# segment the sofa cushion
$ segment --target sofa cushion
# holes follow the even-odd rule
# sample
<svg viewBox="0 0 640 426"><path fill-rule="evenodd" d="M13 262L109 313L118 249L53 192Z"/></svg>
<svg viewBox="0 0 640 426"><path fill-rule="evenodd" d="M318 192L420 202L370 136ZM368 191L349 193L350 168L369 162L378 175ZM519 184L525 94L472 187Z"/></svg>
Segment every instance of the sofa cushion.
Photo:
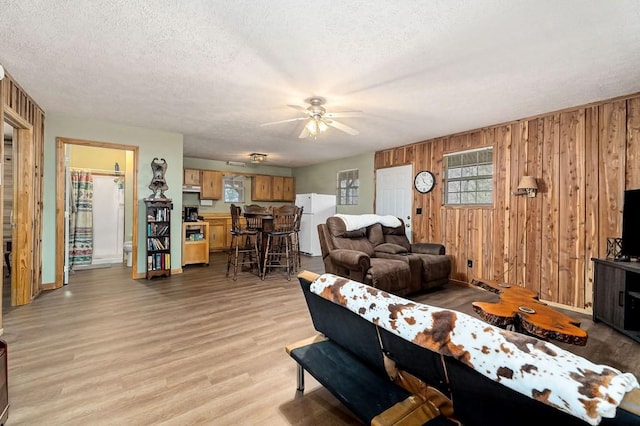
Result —
<svg viewBox="0 0 640 426"><path fill-rule="evenodd" d="M369 240L374 247L384 243L384 236L382 230L382 226L379 224L373 224L367 228L367 236Z"/></svg>
<svg viewBox="0 0 640 426"><path fill-rule="evenodd" d="M347 238L361 238L366 236L366 229L364 228L360 228L360 229L349 231L345 231L342 237Z"/></svg>
<svg viewBox="0 0 640 426"><path fill-rule="evenodd" d="M378 245L375 248L375 252L379 252L391 254L404 254L408 253L408 252L407 248L401 245L389 243L385 243Z"/></svg>
<svg viewBox="0 0 640 426"><path fill-rule="evenodd" d="M383 235L384 242L389 243L400 245L404 247L410 252L411 245L406 235L404 224L403 222L400 226L396 227L387 227L383 226L381 227Z"/></svg>
<svg viewBox="0 0 640 426"><path fill-rule="evenodd" d="M407 286L411 279L411 271L408 263L398 260L386 259L371 257L371 266L367 272L366 281L373 287L383 289L388 292L401 295L407 293Z"/></svg>

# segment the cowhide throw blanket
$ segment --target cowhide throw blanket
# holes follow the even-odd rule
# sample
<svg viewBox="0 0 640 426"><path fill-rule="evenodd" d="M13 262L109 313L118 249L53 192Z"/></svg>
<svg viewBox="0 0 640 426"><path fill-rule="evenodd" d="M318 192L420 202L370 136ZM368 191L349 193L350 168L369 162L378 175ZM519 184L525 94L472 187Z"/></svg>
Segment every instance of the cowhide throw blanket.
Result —
<svg viewBox="0 0 640 426"><path fill-rule="evenodd" d="M501 329L466 314L414 302L357 282L330 274L323 274L311 284L311 292L348 309L394 334L425 348L444 355L454 357L485 376L523 394L582 419L592 425L598 425L603 417L615 417L616 409L626 393L639 386L637 379L631 373L623 373L609 366L595 364L584 358L564 350L550 343L522 334Z"/></svg>
<svg viewBox="0 0 640 426"><path fill-rule="evenodd" d="M400 219L392 215L362 214L358 215L336 214L333 216L341 218L346 226L346 230L350 231L369 226L376 223L379 223L387 227L396 227L401 225Z"/></svg>

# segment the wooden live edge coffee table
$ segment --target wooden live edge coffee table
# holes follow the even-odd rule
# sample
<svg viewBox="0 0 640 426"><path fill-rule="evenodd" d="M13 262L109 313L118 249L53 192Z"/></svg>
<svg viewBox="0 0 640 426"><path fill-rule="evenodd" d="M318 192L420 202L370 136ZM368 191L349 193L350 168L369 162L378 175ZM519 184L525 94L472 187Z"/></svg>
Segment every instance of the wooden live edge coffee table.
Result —
<svg viewBox="0 0 640 426"><path fill-rule="evenodd" d="M512 328L518 331L527 333L546 340L552 339L563 342L583 346L587 343L587 332L580 328L580 321L565 315L538 300L538 295L529 289L489 280L482 280L472 279L472 284L500 295L500 301L496 303L484 302L472 302L473 310L487 323L504 328Z"/></svg>

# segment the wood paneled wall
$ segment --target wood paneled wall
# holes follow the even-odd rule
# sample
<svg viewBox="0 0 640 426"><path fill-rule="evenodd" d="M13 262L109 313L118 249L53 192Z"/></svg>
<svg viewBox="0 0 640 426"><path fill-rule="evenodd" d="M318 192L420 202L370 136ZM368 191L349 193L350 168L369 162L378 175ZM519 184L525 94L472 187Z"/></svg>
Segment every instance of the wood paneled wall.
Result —
<svg viewBox="0 0 640 426"><path fill-rule="evenodd" d="M443 242L453 260L452 279L467 282L475 277L500 280L532 289L540 294L541 299L590 312L592 305L593 267L591 257L605 257L607 237L620 237L624 189L640 188L640 94L625 97L508 123L377 152L375 156L375 169L412 164L415 172L428 169L436 175L437 185L431 193L423 194L414 191L413 210L422 206L423 215L412 215L413 241ZM492 145L494 154L494 197L492 207L449 207L442 205L443 154ZM531 175L537 178L539 190L535 198L512 195L522 175ZM467 268L467 260L473 260L473 267Z"/></svg>
<svg viewBox="0 0 640 426"><path fill-rule="evenodd" d="M8 72L0 83L0 120L9 122L15 128L13 142L16 146L14 162L14 220L18 242L13 240L12 300L12 305L22 305L30 302L41 290L42 218L42 187L44 156L44 112L11 76Z"/></svg>

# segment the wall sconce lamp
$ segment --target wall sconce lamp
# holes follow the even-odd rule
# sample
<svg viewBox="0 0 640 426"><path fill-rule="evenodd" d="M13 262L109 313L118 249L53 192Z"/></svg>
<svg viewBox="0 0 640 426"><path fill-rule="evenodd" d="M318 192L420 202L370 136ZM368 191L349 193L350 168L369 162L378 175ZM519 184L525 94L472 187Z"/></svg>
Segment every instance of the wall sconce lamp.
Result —
<svg viewBox="0 0 640 426"><path fill-rule="evenodd" d="M526 195L529 197L535 197L538 189L536 178L532 176L522 176L522 177L516 191L512 192L513 195Z"/></svg>
<svg viewBox="0 0 640 426"><path fill-rule="evenodd" d="M259 164L263 163L266 159L267 158L267 154L256 153L252 153L248 155L250 156L251 162L255 164Z"/></svg>

